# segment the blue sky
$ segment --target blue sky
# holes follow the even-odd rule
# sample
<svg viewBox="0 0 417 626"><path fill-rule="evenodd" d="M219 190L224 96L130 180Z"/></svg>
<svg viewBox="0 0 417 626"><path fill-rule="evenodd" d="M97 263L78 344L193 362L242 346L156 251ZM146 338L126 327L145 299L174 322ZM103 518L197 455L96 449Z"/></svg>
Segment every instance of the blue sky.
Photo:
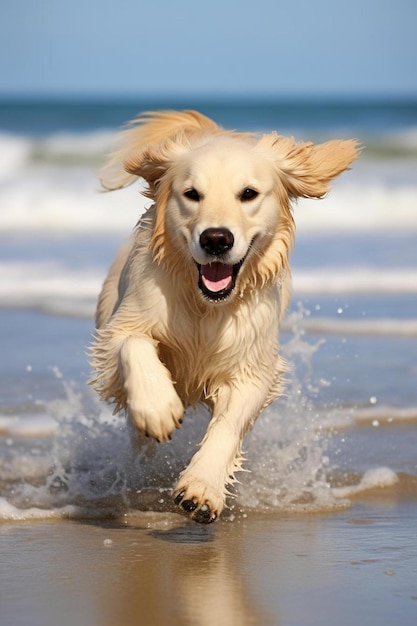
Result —
<svg viewBox="0 0 417 626"><path fill-rule="evenodd" d="M196 95L275 95L280 96L345 95L417 95L417 0L289 0L120 0L12 0L2 2L0 10L0 95L97 95L128 96L173 94Z"/></svg>

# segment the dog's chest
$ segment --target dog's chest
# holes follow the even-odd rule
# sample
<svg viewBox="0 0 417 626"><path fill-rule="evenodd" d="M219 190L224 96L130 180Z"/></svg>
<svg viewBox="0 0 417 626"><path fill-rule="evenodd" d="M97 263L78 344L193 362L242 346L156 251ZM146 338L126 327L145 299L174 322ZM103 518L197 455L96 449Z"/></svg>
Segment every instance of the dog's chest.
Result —
<svg viewBox="0 0 417 626"><path fill-rule="evenodd" d="M210 394L223 384L244 376L246 372L259 368L261 363L268 369L274 370L277 351L277 336L278 324L275 307L271 302L258 303L256 309L244 307L231 313L227 306L201 317L176 311L174 315L164 317L154 329L160 357L170 371L179 393L185 402L194 403Z"/></svg>
<svg viewBox="0 0 417 626"><path fill-rule="evenodd" d="M235 318L227 319L220 317L204 317L200 319L193 319L182 316L170 321L169 325L162 328L162 332L157 333L157 338L163 351L172 355L172 358L180 360L191 370L200 370L204 368L210 371L214 368L218 369L227 360L229 368L239 361L239 356L236 349L236 341L241 333L239 320Z"/></svg>
<svg viewBox="0 0 417 626"><path fill-rule="evenodd" d="M215 327L202 324L199 329L194 325L185 332L183 326L180 332L160 342L158 347L160 358L168 368L175 383L177 391L185 404L193 404L208 397L226 381L233 377L241 365L241 363L229 334L222 329L216 331Z"/></svg>

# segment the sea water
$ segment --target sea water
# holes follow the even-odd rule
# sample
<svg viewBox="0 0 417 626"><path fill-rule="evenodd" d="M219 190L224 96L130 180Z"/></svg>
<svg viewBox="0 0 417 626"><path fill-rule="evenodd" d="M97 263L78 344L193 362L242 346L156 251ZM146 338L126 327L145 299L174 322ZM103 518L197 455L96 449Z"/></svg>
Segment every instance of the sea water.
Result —
<svg viewBox="0 0 417 626"><path fill-rule="evenodd" d="M246 515L251 511L312 511L349 506L349 497L378 490L416 495L417 450L417 102L152 102L0 102L0 424L0 519L58 516L121 516L144 510L171 511L170 490L204 434L210 416L203 407L189 413L169 444L158 445L132 436L124 415L113 416L110 407L100 402L86 383L91 373L85 352L92 335L95 302L112 258L149 202L140 195L140 184L112 194L101 194L96 173L112 145L117 127L147 108L195 107L225 126L241 130L278 131L304 141L356 137L365 146L361 158L335 182L331 193L323 200L301 200L293 207L298 233L293 257L294 297L281 332L283 354L290 364L286 393L262 414L245 443L247 460L228 516Z"/></svg>

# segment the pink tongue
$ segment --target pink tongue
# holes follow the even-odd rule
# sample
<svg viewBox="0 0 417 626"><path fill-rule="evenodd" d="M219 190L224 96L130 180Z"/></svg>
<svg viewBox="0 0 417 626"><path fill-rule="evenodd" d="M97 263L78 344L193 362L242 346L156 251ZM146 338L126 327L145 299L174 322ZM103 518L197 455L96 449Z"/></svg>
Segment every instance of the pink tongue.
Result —
<svg viewBox="0 0 417 626"><path fill-rule="evenodd" d="M217 262L201 266L202 282L209 291L218 292L231 287L233 266Z"/></svg>

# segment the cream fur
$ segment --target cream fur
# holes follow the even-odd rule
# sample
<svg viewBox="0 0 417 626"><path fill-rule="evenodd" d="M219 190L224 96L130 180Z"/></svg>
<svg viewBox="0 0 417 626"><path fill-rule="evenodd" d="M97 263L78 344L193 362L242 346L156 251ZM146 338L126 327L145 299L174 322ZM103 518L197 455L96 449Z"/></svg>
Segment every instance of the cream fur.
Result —
<svg viewBox="0 0 417 626"><path fill-rule="evenodd" d="M114 154L102 177L106 189L117 189L142 176L148 186L146 194L155 202L136 227L131 243L122 249L110 270L99 298L96 317L97 333L91 350L96 376L92 383L102 398L114 403L116 412L126 408L138 431L165 442L181 424L185 407L204 401L212 411L212 419L199 449L181 475L173 493L177 503L197 521L210 522L220 515L236 471L241 470L243 438L263 408L281 393L284 364L278 353L278 326L290 298L290 273L289 258L294 232L290 202L294 197L322 197L329 189L329 182L347 168L358 154L355 141L333 141L320 145L300 144L274 133L261 136L226 131L199 113L187 111L149 114L138 120L123 134L121 148ZM222 300L207 299L199 290L197 263L206 267L214 261L240 268L233 291ZM201 246L200 233L211 228L225 228L233 234L233 245L225 253L213 256ZM247 188L258 193L246 202L241 193ZM197 199L184 194L191 189L199 193Z"/></svg>

